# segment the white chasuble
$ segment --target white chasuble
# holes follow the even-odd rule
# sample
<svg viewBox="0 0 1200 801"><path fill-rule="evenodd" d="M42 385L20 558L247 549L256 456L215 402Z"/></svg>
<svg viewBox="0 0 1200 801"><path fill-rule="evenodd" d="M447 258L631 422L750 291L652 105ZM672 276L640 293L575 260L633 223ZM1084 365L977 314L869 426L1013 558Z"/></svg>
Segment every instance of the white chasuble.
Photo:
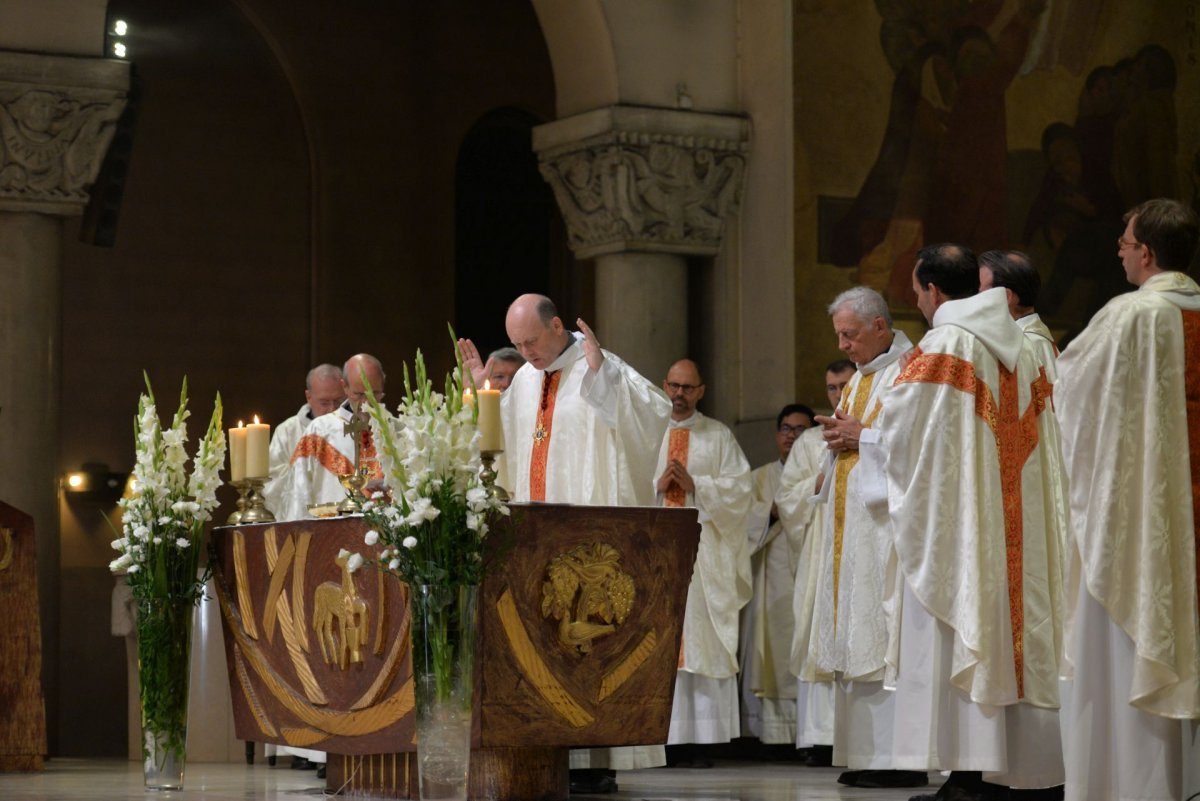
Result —
<svg viewBox="0 0 1200 801"><path fill-rule="evenodd" d="M701 538L688 593L683 630L679 676L676 683L669 744L726 742L740 734L737 706L738 636L739 611L750 599L752 589L745 524L751 508L753 492L749 464L730 430L722 424L697 412L684 421L670 421L668 433L662 440L655 476L661 475L682 446L687 448L683 462L694 483L694 491L677 500L699 511Z"/></svg>
<svg viewBox="0 0 1200 801"><path fill-rule="evenodd" d="M859 450L847 450L837 454L820 496L825 499L825 533L820 556L811 646L817 670L827 674L837 672L847 681L881 681L884 669L888 635L882 608L889 593L885 591L884 569L891 544L886 509L869 508L863 497L858 468L860 455ZM905 333L896 330L889 349L858 369L845 389L838 409L859 420L867 430L873 427L887 404L892 383L900 372L902 357L913 348Z"/></svg>
<svg viewBox="0 0 1200 801"><path fill-rule="evenodd" d="M1017 324L1021 327L1032 350L1037 365L1046 369L1048 379L1053 384L1057 379L1057 360L1059 353L1052 332L1036 312L1016 319Z"/></svg>
<svg viewBox="0 0 1200 801"><path fill-rule="evenodd" d="M789 659L794 630L793 604L797 559L780 519L771 520L784 464L776 460L754 470L751 475L753 487L752 505L746 526L752 582L752 598L742 611L740 622L740 669L739 681L743 703L742 720L745 726L764 743L789 743L795 741L795 676L789 671Z"/></svg>
<svg viewBox="0 0 1200 801"><path fill-rule="evenodd" d="M352 413L346 404L335 411L317 418L308 426L293 452L289 469L277 480L282 484L276 492L282 500L282 508L272 510L280 520L297 520L309 517L308 506L314 504L337 503L346 497L347 492L340 482L340 477L354 471L354 438L345 432L345 426L351 422ZM377 486L382 482L383 477L370 430L366 429L360 435L360 455L362 466L369 471L369 482Z"/></svg>
<svg viewBox="0 0 1200 801"><path fill-rule="evenodd" d="M1136 652L1132 684L1123 700L1149 713L1174 718L1200 718L1200 647L1197 634L1197 577L1193 466L1199 420L1189 420L1187 384L1200 379L1199 327L1200 287L1183 273L1171 271L1154 275L1137 290L1111 300L1061 355L1056 393L1071 484L1073 553L1069 563L1067 597L1073 600L1080 581L1133 642Z"/></svg>
<svg viewBox="0 0 1200 801"><path fill-rule="evenodd" d="M698 508L701 527L701 538L688 595L683 634L683 670L715 678L732 678L738 672L738 611L749 601L752 588L745 528L752 501L752 487L749 464L729 429L721 423L696 412L684 422L671 421L669 428L689 430L686 467L695 485L694 493L688 493L682 504ZM656 473L660 475L666 470L669 436L662 438Z"/></svg>
<svg viewBox="0 0 1200 801"><path fill-rule="evenodd" d="M314 419L310 406L306 403L300 407L297 413L274 428L269 445L269 481L265 484L263 492L267 508L273 511L283 508L283 490L286 482L280 478L287 473L291 463L291 457L304 432Z"/></svg>
<svg viewBox="0 0 1200 801"><path fill-rule="evenodd" d="M889 679L896 683L894 752L896 768L983 771L990 780L1022 788L1049 786L1063 781L1057 710L1059 699L1056 665L1061 648L1061 526L1067 522L1062 456L1046 442L1057 442L1057 424L1050 406L1051 384L1008 312L1003 289L991 289L968 299L945 302L890 393L878 432L887 453L888 502L895 545L894 561L888 566L904 580L904 602L890 615L896 647L889 651Z"/></svg>
<svg viewBox="0 0 1200 801"><path fill-rule="evenodd" d="M1044 444L1058 441L1057 423L1050 405L1051 387L1018 326L996 313L1005 292L994 288L968 299L947 302L935 312L934 328L927 333L893 389L879 432L886 443L889 502L899 568L922 605L956 632L952 683L977 703L999 706L1023 701L1045 707L1058 707L1057 664L1061 646L1060 526L1066 522L1062 456Z"/></svg>
<svg viewBox="0 0 1200 801"><path fill-rule="evenodd" d="M531 501L531 487L543 482L545 502L602 505L653 505L653 468L666 427L671 405L662 392L616 356L604 350L604 363L597 373L589 371L578 332L573 334L575 341L546 369L547 374L561 371L552 400L544 397L544 373L527 363L519 369L502 397L501 409L505 452L498 461L498 479L516 501ZM535 459L535 442L540 436L545 442L540 461ZM545 471L541 476L533 476L534 471Z"/></svg>

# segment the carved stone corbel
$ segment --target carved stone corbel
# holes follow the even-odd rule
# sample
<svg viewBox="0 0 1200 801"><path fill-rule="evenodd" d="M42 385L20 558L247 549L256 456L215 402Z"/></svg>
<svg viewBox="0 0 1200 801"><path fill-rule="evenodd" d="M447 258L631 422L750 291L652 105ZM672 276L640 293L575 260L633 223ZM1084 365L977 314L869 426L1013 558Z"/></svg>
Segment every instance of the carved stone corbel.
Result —
<svg viewBox="0 0 1200 801"><path fill-rule="evenodd" d="M719 250L726 220L738 211L748 149L749 122L744 118L682 111L613 106L540 126L534 130L533 145L538 154L541 174L551 186L567 226L570 246L579 259L626 251L657 252L691 255L714 255Z"/></svg>
<svg viewBox="0 0 1200 801"><path fill-rule="evenodd" d="M127 101L129 82L129 63L121 61L45 55L0 51L0 211L28 211L59 215L80 214L88 201L88 189L96 178Z"/></svg>

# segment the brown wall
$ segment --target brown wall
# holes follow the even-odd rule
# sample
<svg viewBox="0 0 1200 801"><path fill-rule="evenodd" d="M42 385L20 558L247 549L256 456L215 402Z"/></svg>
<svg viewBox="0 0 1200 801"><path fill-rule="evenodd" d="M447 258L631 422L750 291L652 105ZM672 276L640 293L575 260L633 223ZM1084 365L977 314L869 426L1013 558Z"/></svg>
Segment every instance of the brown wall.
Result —
<svg viewBox="0 0 1200 801"><path fill-rule="evenodd" d="M182 375L188 376L193 439L207 422L215 392L221 391L228 424L257 413L278 424L303 403L303 373L316 361L340 362L361 350L382 358L398 395L400 366L419 346L430 355L431 369L444 369L451 358L444 324L454 318L454 176L459 144L471 125L492 108L517 107L544 121L554 118L554 89L546 48L527 0L478 0L437 3L319 2L308 0L115 0L109 10L130 22L129 53L141 79L142 97L114 248L106 249L77 242L75 224L66 225L63 284L62 469L95 460L126 471L133 462L131 425L144 368L152 378L163 414L174 408ZM62 505L61 718L51 721L51 753L58 755L97 755L123 751L124 693L87 693L82 686L124 687L124 642L107 634L109 531L99 515L111 505L74 499ZM89 670L82 675L76 657L89 653ZM76 610L100 610L84 619Z"/></svg>

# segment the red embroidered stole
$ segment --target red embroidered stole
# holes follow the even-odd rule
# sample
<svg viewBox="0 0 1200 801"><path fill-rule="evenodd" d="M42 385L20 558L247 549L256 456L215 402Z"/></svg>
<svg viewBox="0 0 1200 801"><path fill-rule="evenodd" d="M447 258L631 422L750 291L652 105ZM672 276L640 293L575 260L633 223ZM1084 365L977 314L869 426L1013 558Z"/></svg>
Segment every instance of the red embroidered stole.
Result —
<svg viewBox="0 0 1200 801"><path fill-rule="evenodd" d="M1196 566L1197 594L1200 599L1200 311L1182 311L1185 361L1185 394L1192 492Z"/></svg>
<svg viewBox="0 0 1200 801"><path fill-rule="evenodd" d="M686 468L688 463L688 457L690 438L690 429L684 428L673 428L669 432L667 459L668 465L677 460ZM664 505L670 507L684 507L686 500L686 492L677 484L672 483L664 494Z"/></svg>
<svg viewBox="0 0 1200 801"><path fill-rule="evenodd" d="M354 473L354 466L350 458L343 454L323 437L315 434L309 434L302 437L292 455L290 462L294 463L297 459L314 457L322 468L336 476L346 476ZM383 479L382 469L377 457L370 430L364 430L361 435L360 457L363 466L368 468L370 476L375 479Z"/></svg>
<svg viewBox="0 0 1200 801"><path fill-rule="evenodd" d="M1042 367L1031 387L1031 400L1023 415L1019 409L1019 386L1016 374L999 365L1000 401L998 405L987 383L977 376L971 363L950 354L927 354L916 348L914 357L901 373L896 383L916 382L945 384L975 396L975 411L991 430L996 440L1000 467L1011 628L1018 697L1024 697L1023 654L1023 510L1021 492L1021 472L1038 444L1037 417L1046 407L1052 396L1052 388Z"/></svg>
<svg viewBox="0 0 1200 801"><path fill-rule="evenodd" d="M551 372L543 371L542 395L538 408L534 433L530 467L530 501L544 501L547 476L547 464L556 395L561 376L561 370Z"/></svg>

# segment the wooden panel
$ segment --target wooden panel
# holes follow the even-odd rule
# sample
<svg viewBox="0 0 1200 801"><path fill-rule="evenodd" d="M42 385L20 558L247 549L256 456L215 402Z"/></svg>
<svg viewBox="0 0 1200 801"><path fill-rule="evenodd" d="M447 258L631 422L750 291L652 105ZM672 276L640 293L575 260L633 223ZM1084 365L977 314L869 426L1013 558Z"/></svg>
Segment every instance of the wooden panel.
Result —
<svg viewBox="0 0 1200 801"><path fill-rule="evenodd" d="M44 698L41 682L42 664L40 623L36 579L34 524L31 517L0 501L0 606L6 611L0 631L0 710L5 710L0 716L0 771L41 771L43 758L47 751Z"/></svg>

